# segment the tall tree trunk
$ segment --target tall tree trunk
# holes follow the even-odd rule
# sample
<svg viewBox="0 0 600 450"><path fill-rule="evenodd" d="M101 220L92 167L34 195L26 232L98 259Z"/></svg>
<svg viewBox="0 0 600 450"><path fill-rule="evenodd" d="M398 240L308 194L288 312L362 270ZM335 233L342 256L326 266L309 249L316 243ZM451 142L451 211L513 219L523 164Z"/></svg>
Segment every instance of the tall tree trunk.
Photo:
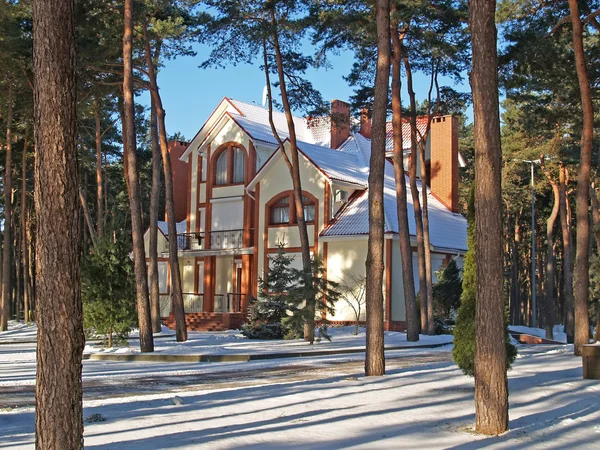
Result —
<svg viewBox="0 0 600 450"><path fill-rule="evenodd" d="M159 205L160 183L160 152L156 120L156 110L154 101L151 97L151 119L150 128L152 143L151 147L152 151L152 184L150 204L149 248L149 283L151 310L152 328L154 333L161 332L160 301L157 242L158 240L158 225Z"/></svg>
<svg viewBox="0 0 600 450"><path fill-rule="evenodd" d="M546 338L553 339L553 327L556 315L555 311L554 278L555 280L554 229L555 223L559 213L560 197L559 189L558 185L544 165L543 155L541 159L542 163L541 166L552 188L554 202L552 210L547 222L546 230L547 246L546 269L546 281L545 304L544 310Z"/></svg>
<svg viewBox="0 0 600 450"><path fill-rule="evenodd" d="M95 248L97 241L95 234L95 231L93 225L86 198L86 196L79 187L79 198L85 220L92 244Z"/></svg>
<svg viewBox="0 0 600 450"><path fill-rule="evenodd" d="M521 325L521 301L519 277L519 254L520 232L520 213L515 217L514 238L512 244L511 283L511 300L510 304L511 316L510 320L513 325Z"/></svg>
<svg viewBox="0 0 600 450"><path fill-rule="evenodd" d="M600 208L598 199L595 188L595 184L593 182L590 188L590 195L592 208L593 226L594 233L596 240L598 254L600 257ZM596 310L597 317L596 324L596 330L594 338L596 342L600 341L600 300Z"/></svg>
<svg viewBox="0 0 600 450"><path fill-rule="evenodd" d="M429 227L428 202L427 189L428 182L425 164L425 145L420 144L419 147L419 154L421 169L422 191L423 232L425 263L425 268L427 300L427 329L426 331L428 335L434 335L435 331L433 307L432 270L431 261L431 251Z"/></svg>
<svg viewBox="0 0 600 450"><path fill-rule="evenodd" d="M369 226L368 249L366 264L366 319L367 325L365 371L365 376L380 376L385 374L384 336L383 329L383 284L384 262L384 228L385 220L383 203L384 201L383 192L385 161L386 122L390 69L390 0L378 0L375 4L376 12L377 36L377 65L375 79L375 96L373 106L373 113L372 140L368 183L369 207Z"/></svg>
<svg viewBox="0 0 600 450"><path fill-rule="evenodd" d="M124 137L124 156L130 208L132 232L134 265L140 341L140 348L142 352L153 352L154 348L148 292L148 283L146 275L146 267L142 225L140 190L137 168L136 141L134 109L132 60L133 40L133 0L125 0L124 7L123 59L124 65L123 98L124 121L123 126L125 130Z"/></svg>
<svg viewBox="0 0 600 450"><path fill-rule="evenodd" d="M410 183L416 229L419 281L420 314L421 320L421 328L423 333L427 333L429 329L428 320L428 313L427 298L428 300L426 257L423 227L423 215L421 207L417 182L417 161L418 153L417 136L414 131L417 129L416 104L416 98L413 88L411 67L407 56L403 55L406 73L411 112L411 148L409 172ZM422 189L427 189L425 188L422 183Z"/></svg>
<svg viewBox="0 0 600 450"><path fill-rule="evenodd" d="M158 126L158 130L163 163L166 199L166 206L168 221L168 235L172 290L172 303L176 324L176 338L179 343L187 340L187 333L183 300L181 282L181 276L179 266L176 221L173 188L172 172L165 124L165 113L158 88L155 69L147 33L147 25L145 21L143 30L145 50L145 56L151 89L151 93L156 111L156 122Z"/></svg>
<svg viewBox="0 0 600 450"><path fill-rule="evenodd" d="M21 259L23 278L23 311L24 321L26 324L30 322L29 309L29 293L28 254L27 229L27 216L28 212L27 203L27 161L28 139L28 127L25 132L23 145L22 160L21 200L21 221L20 225L21 237Z"/></svg>
<svg viewBox="0 0 600 450"><path fill-rule="evenodd" d="M96 157L96 178L97 200L97 237L102 238L104 234L104 208L103 191L102 168L102 140L101 133L100 110L100 105L96 97L94 100L95 126L95 135Z"/></svg>
<svg viewBox="0 0 600 450"><path fill-rule="evenodd" d="M37 309L36 294L36 279L35 275L36 259L34 249L34 236L32 232L32 225L31 214L28 215L27 234L27 241L29 245L28 250L28 266L30 284L29 282L30 317L33 316L33 320L37 322L37 317L36 313Z"/></svg>
<svg viewBox="0 0 600 450"><path fill-rule="evenodd" d="M576 250L574 277L575 334L574 339L575 347L574 354L581 356L582 345L589 344L589 337L590 331L588 313L589 289L589 262L590 250L589 246L590 234L589 211L589 191L592 154L594 119L593 103L589 77L586 65L583 41L583 29L577 0L568 0L572 29L572 36L575 58L575 63L579 84L583 117L580 157L577 181L577 204L576 215L577 219Z"/></svg>
<svg viewBox="0 0 600 450"><path fill-rule="evenodd" d="M279 42L275 9L271 7L270 11L271 23L273 27L272 37L278 76L281 98L289 134L289 147L291 162L287 161L291 176L294 194L294 200L302 259L303 271L307 283L312 283L312 267L310 253L310 243L304 213L304 208L302 200L302 190L300 174L300 164L297 143L297 138L291 108L289 101L284 72L283 61ZM306 299L307 305L307 321L305 327L304 339L313 344L314 340L315 325L314 320L315 312L315 297ZM285 148L282 147L281 152L286 155Z"/></svg>
<svg viewBox="0 0 600 450"><path fill-rule="evenodd" d="M567 336L567 342L572 343L574 336L574 318L573 281L572 244L570 221L570 215L569 200L567 194L568 173L565 165L561 162L559 176L559 210L563 249L563 286L564 308L564 320L565 318L564 330Z"/></svg>
<svg viewBox="0 0 600 450"><path fill-rule="evenodd" d="M7 330L12 300L12 198L12 130L13 108L14 82L10 77L8 89L8 108L6 120L6 148L5 173L3 182L4 196L4 239L2 265L2 287L1 291L2 299L2 309L0 317L0 331Z"/></svg>
<svg viewBox="0 0 600 450"><path fill-rule="evenodd" d="M419 341L419 319L416 304L412 258L412 249L410 243L410 236L408 218L406 180L403 158L402 117L401 100L401 68L402 56L400 32L398 28L399 24L395 21L391 27L391 34L393 46L392 75L392 108L393 138L394 144L393 163L395 180L399 231L399 241L402 264L403 292L405 301L407 336L407 341ZM393 4L391 9L396 10Z"/></svg>
<svg viewBox="0 0 600 450"><path fill-rule="evenodd" d="M507 384L504 304L502 284L502 192L501 177L502 161L498 93L498 82L495 13L496 0L470 0L469 5L469 23L471 31L472 53L472 65L471 80L474 110L475 168L475 199L477 283L475 380L476 431L490 435L496 435L508 430L508 388Z"/></svg>
<svg viewBox="0 0 600 450"><path fill-rule="evenodd" d="M81 378L84 341L80 278L81 238L79 223L80 213L78 195L79 182L77 157L76 108L75 0L34 0L33 5L33 56L35 80L34 98L35 112L35 146L37 150L35 166L35 201L37 228L37 282L39 294L38 312L36 396L36 449L83 449L82 393Z"/></svg>

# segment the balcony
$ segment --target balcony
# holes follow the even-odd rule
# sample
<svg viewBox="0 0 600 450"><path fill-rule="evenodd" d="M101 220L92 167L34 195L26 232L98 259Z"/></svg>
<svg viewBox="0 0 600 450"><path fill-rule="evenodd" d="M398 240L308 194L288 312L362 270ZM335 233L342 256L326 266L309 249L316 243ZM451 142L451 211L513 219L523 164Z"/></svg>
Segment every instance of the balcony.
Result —
<svg viewBox="0 0 600 450"><path fill-rule="evenodd" d="M209 250L230 250L239 249L252 246L251 240L252 230L246 230L249 237L249 241L248 245L244 245L244 230L218 230L220 231L188 233L182 233L177 235L178 249L182 251Z"/></svg>

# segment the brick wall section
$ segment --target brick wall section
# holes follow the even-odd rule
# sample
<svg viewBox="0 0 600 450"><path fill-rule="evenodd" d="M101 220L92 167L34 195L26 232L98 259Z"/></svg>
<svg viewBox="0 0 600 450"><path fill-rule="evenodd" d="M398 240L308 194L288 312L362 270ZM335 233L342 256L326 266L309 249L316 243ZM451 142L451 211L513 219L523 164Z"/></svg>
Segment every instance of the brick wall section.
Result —
<svg viewBox="0 0 600 450"><path fill-rule="evenodd" d="M457 118L450 116L442 116L432 118L431 131L431 147L430 185L432 194L450 210L454 212L459 212L458 193L458 122Z"/></svg>
<svg viewBox="0 0 600 450"><path fill-rule="evenodd" d="M186 219L187 215L188 201L188 191L190 190L189 177L189 170L188 163L179 160L180 157L188 147L189 143L181 141L169 141L168 146L172 169L176 222L179 222Z"/></svg>
<svg viewBox="0 0 600 450"><path fill-rule="evenodd" d="M336 149L340 147L348 138L350 135L350 106L348 103L338 100L331 100L331 139L330 144L331 148Z"/></svg>
<svg viewBox="0 0 600 450"><path fill-rule="evenodd" d="M231 329L239 329L244 322L244 315L241 313L186 313L185 316L187 329L191 331L225 331ZM164 325L171 329L175 329L175 320L173 314L168 317L163 319Z"/></svg>

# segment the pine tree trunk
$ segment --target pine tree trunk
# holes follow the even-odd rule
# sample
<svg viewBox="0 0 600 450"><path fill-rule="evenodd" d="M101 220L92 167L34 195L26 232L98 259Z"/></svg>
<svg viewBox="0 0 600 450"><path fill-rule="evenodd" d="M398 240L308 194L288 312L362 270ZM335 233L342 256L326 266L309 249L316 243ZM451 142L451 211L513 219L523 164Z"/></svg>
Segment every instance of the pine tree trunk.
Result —
<svg viewBox="0 0 600 450"><path fill-rule="evenodd" d="M35 201L37 228L37 271L36 278L39 297L36 316L38 325L37 344L36 408L36 449L83 449L82 393L81 378L84 341L80 280L81 236L79 222L78 175L76 121L76 107L75 2L60 0L34 0L33 5L33 55L35 79L34 101L35 109L35 146L37 150L35 166Z"/></svg>
<svg viewBox="0 0 600 450"><path fill-rule="evenodd" d="M498 93L498 83L495 14L496 0L470 0L469 5L469 21L472 45L472 64L471 81L474 110L475 170L475 200L477 284L475 382L476 432L495 436L508 429L508 394L506 356L504 305L502 279L503 270L502 257L502 192L501 177L502 161Z"/></svg>
<svg viewBox="0 0 600 450"><path fill-rule="evenodd" d="M572 243L570 224L570 215L569 200L567 194L567 171L565 166L561 163L560 167L559 184L559 211L561 226L563 249L563 283L564 313L565 323L564 330L567 336L567 342L572 343L574 338L574 318L573 281Z"/></svg>
<svg viewBox="0 0 600 450"><path fill-rule="evenodd" d="M383 284L384 262L384 226L385 222L383 189L385 166L386 121L390 70L390 0L378 0L375 4L377 29L377 65L375 79L375 96L373 106L373 112L372 141L368 184L369 206L369 228L368 249L366 265L366 319L367 325L365 371L365 376L380 376L385 374L384 336L383 329Z"/></svg>
<svg viewBox="0 0 600 450"><path fill-rule="evenodd" d="M300 163L297 146L297 140L290 103L288 98L282 57L279 42L274 7L270 11L273 28L272 36L276 62L281 98L285 116L288 127L290 147L291 167L288 166L292 180L294 195L294 206L296 211L297 225L298 226L303 268L305 277L312 277L312 268L310 252L310 245L302 200L302 191L300 173ZM305 328L304 339L312 345L315 337L314 333L315 327L314 319L315 311L315 297L306 299L307 305L307 320ZM280 149L285 154L285 148Z"/></svg>
<svg viewBox="0 0 600 450"><path fill-rule="evenodd" d="M96 178L97 200L97 236L101 239L104 235L104 208L103 191L102 168L102 143L101 132L100 111L100 107L97 97L94 100L95 128L96 163Z"/></svg>
<svg viewBox="0 0 600 450"><path fill-rule="evenodd" d="M425 259L425 268L427 300L427 329L426 331L428 335L435 335L435 330L433 308L432 270L431 261L431 251L429 227L427 188L428 183L425 162L425 147L422 142L419 146L419 153L421 169L422 191L423 230L424 251Z"/></svg>
<svg viewBox="0 0 600 450"><path fill-rule="evenodd" d="M555 274L554 235L554 226L559 213L560 197L559 189L557 184L543 165L543 157L542 160L542 167L551 185L554 199L552 211L547 221L546 231L547 245L546 270L546 279L545 308L544 308L546 339L553 339L553 327L556 315L555 308L554 282Z"/></svg>
<svg viewBox="0 0 600 450"><path fill-rule="evenodd" d="M581 356L582 345L589 344L590 330L588 312L589 290L590 225L589 218L589 191L592 154L594 119L593 103L589 77L586 65L583 41L583 29L577 0L568 0L572 29L572 36L575 58L575 63L579 84L583 117L580 157L577 181L577 192L576 212L577 222L576 245L576 254L574 274L575 342L575 355Z"/></svg>
<svg viewBox="0 0 600 450"><path fill-rule="evenodd" d="M94 229L85 194L81 190L79 187L79 198L85 220L92 244L95 248L97 241L95 234L95 229Z"/></svg>
<svg viewBox="0 0 600 450"><path fill-rule="evenodd" d="M519 281L519 256L520 228L519 220L520 214L515 217L515 223L514 238L512 244L511 283L511 298L510 305L511 315L510 322L514 325L521 325L521 312L520 314L521 306L521 301Z"/></svg>
<svg viewBox="0 0 600 450"><path fill-rule="evenodd" d="M428 318L428 292L424 229L423 224L423 216L417 183L417 162L418 148L416 138L416 131L417 127L416 118L416 100L412 82L412 73L408 57L404 54L404 64L406 73L411 112L411 148L409 172L411 192L412 198L416 229L417 252L418 258L420 311L421 323L421 329L423 333L427 333L429 329ZM422 183L423 190L425 188Z"/></svg>
<svg viewBox="0 0 600 450"><path fill-rule="evenodd" d="M24 323L28 324L29 320L28 275L27 256L28 245L27 240L27 193L27 160L28 138L28 128L27 128L24 135L21 172L22 172L21 183L21 199L20 206L21 210L20 225L21 241L20 256L22 268L23 288L23 311Z"/></svg>
<svg viewBox="0 0 600 450"><path fill-rule="evenodd" d="M158 226L160 183L160 152L156 120L156 111L154 101L155 100L151 99L151 118L150 129L152 142L151 146L152 152L152 184L150 204L149 248L149 282L152 326L153 332L156 333L161 331L160 302L157 243L158 239Z"/></svg>
<svg viewBox="0 0 600 450"><path fill-rule="evenodd" d="M11 77L9 81L8 92L8 109L6 119L6 148L5 173L3 182L4 196L4 239L2 265L2 287L1 291L2 299L2 305L0 319L0 331L7 330L12 300L12 198L12 129L13 107L14 83Z"/></svg>
<svg viewBox="0 0 600 450"><path fill-rule="evenodd" d="M394 145L393 162L395 179L399 233L399 241L402 264L403 292L405 301L407 334L407 341L419 341L419 319L416 304L412 258L408 220L406 177L403 159L401 92L401 65L402 57L401 42L397 22L392 24L391 33L393 48L392 73L392 115Z"/></svg>
<svg viewBox="0 0 600 450"><path fill-rule="evenodd" d="M151 92L156 110L156 119L162 156L165 185L168 230L169 252L171 275L172 299L173 311L176 323L176 341L181 342L187 341L187 334L179 265L176 223L172 173L165 123L165 113L158 88L155 69L147 33L147 23L145 23L143 31L145 44L145 56L151 88Z"/></svg>
<svg viewBox="0 0 600 450"><path fill-rule="evenodd" d="M140 189L137 168L136 141L134 109L132 60L133 40L133 0L124 0L124 25L123 48L124 76L123 89L124 131L124 157L130 209L132 232L134 265L140 341L140 348L142 352L150 352L154 351L146 269L145 255L142 226Z"/></svg>
<svg viewBox="0 0 600 450"><path fill-rule="evenodd" d="M593 183L590 188L590 195L592 207L593 227L594 233L596 240L597 250L600 257L600 208L598 198L595 190L595 186ZM596 312L597 316L596 331L594 338L596 342L600 341L600 301L596 308Z"/></svg>

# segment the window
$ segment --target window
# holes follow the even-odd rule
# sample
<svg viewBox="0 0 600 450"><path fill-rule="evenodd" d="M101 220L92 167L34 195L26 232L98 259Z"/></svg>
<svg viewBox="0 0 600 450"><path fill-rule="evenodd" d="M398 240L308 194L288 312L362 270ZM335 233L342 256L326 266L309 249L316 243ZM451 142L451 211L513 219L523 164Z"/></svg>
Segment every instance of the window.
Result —
<svg viewBox="0 0 600 450"><path fill-rule="evenodd" d="M304 210L304 218L306 222L313 222L315 218L315 207L314 203L312 199L308 197L303 195L302 197L302 201Z"/></svg>
<svg viewBox="0 0 600 450"><path fill-rule="evenodd" d="M270 206L270 223L273 225L287 224L292 225L296 223L296 214L293 202L293 195L287 195L282 197ZM309 223L314 222L315 218L315 201L310 197L303 195L302 198L304 210L304 217L306 222Z"/></svg>
<svg viewBox="0 0 600 450"><path fill-rule="evenodd" d="M215 185L238 184L243 184L245 177L245 153L243 149L234 145L231 145L221 151L221 152L217 157L215 164Z"/></svg>
<svg viewBox="0 0 600 450"><path fill-rule="evenodd" d="M233 151L233 176L232 183L244 183L244 151L236 146Z"/></svg>
<svg viewBox="0 0 600 450"><path fill-rule="evenodd" d="M286 196L278 200L271 208L271 224L282 224L290 222L290 202L289 204L290 197Z"/></svg>
<svg viewBox="0 0 600 450"><path fill-rule="evenodd" d="M216 171L215 184L220 185L227 184L228 166L228 151L223 151L218 157L216 164Z"/></svg>

